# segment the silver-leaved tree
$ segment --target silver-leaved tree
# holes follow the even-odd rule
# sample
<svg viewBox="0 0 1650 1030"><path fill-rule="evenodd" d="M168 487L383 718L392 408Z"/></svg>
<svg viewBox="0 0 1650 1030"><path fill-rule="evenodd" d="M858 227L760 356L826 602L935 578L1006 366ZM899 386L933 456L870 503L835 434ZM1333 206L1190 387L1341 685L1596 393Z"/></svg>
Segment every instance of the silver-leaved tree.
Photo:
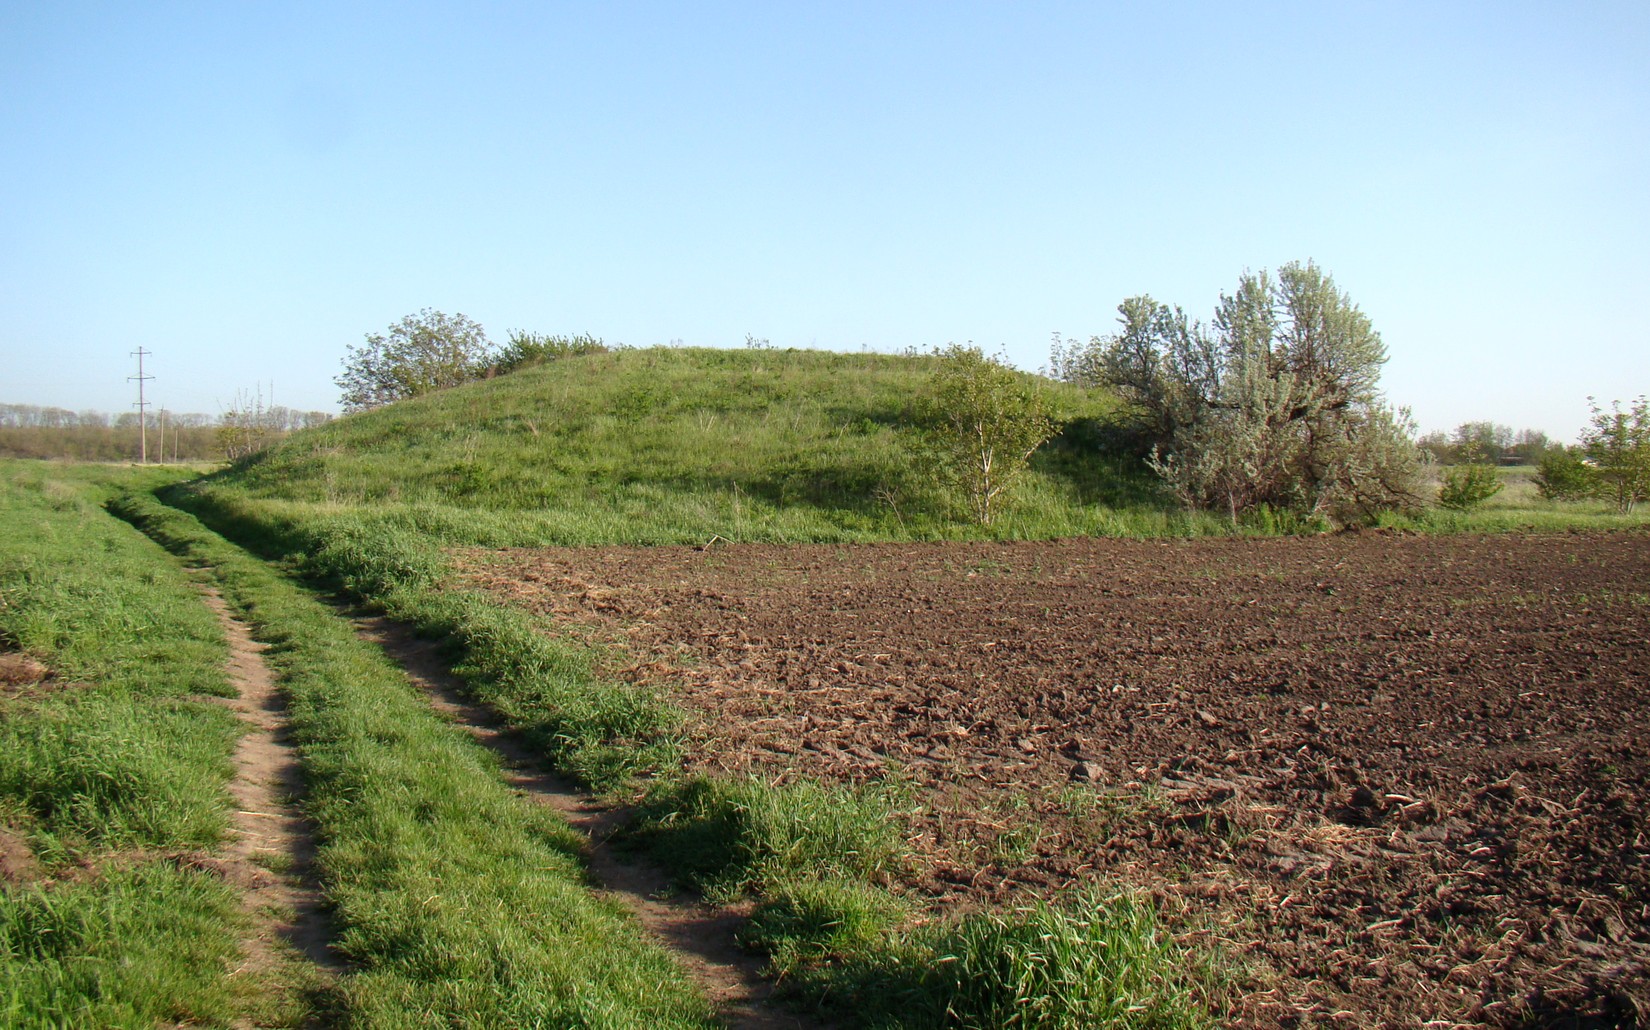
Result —
<svg viewBox="0 0 1650 1030"><path fill-rule="evenodd" d="M1118 307L1121 331L1055 357L1068 378L1111 386L1131 402L1152 445L1151 465L1186 505L1227 511L1233 519L1257 507L1346 521L1366 520L1381 511L1419 506L1420 459L1408 414L1387 405L1377 387L1387 351L1367 316L1313 263L1293 263L1271 273L1244 273L1234 293L1222 295L1212 325L1207 328L1148 296L1131 298Z"/></svg>

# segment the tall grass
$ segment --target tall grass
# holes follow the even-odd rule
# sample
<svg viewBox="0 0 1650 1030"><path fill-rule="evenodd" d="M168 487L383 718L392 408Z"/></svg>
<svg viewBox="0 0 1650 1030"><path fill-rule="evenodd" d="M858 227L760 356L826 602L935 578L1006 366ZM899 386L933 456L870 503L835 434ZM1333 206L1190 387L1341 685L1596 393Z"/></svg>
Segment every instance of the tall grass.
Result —
<svg viewBox="0 0 1650 1030"><path fill-rule="evenodd" d="M7 718L0 722L0 795L21 817L42 856L60 862L88 847L207 847L226 832L228 753L239 734L238 722L220 707L188 699L190 695L230 693L224 670L227 652L215 621L202 605L197 591L159 548L108 516L93 502L107 490L90 477L52 478L47 467L24 466L0 485L0 518L10 529L0 541L0 641L43 658L56 674L52 688L25 692L4 700Z"/></svg>
<svg viewBox="0 0 1650 1030"><path fill-rule="evenodd" d="M235 958L236 899L231 889L215 876L162 860L105 866L94 878L25 886L0 892L0 1024L9 1027L150 1027L159 1024L226 1025L238 1012L227 973Z"/></svg>
<svg viewBox="0 0 1650 1030"><path fill-rule="evenodd" d="M887 801L868 788L858 790L803 781L777 786L753 779L717 779L700 776L657 783L640 806L632 836L647 845L656 858L714 898L726 900L749 890L771 891L785 884L824 880L842 883L882 878L896 867L905 849Z"/></svg>
<svg viewBox="0 0 1650 1030"><path fill-rule="evenodd" d="M642 805L632 834L659 860L717 901L753 894L760 900L741 940L766 956L792 997L825 1009L850 1025L893 1028L1192 1028L1212 1025L1207 1006L1215 984L1211 957L1178 943L1161 927L1151 907L1134 897L1082 891L1057 906L1037 903L1009 912L981 912L928 924L914 921L912 904L883 888L904 851L893 804L899 790L850 789L801 781L775 786L754 779L693 778L656 785Z"/></svg>

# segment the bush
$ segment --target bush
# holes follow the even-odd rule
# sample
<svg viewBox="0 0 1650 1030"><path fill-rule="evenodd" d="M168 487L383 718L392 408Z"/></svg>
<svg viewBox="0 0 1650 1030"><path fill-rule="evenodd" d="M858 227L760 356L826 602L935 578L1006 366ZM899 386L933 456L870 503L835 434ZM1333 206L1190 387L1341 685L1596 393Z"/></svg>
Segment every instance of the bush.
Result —
<svg viewBox="0 0 1650 1030"><path fill-rule="evenodd" d="M1650 498L1650 402L1642 395L1624 410L1618 400L1608 411L1593 402L1591 423L1582 433L1582 444L1592 467L1593 490L1596 495L1614 504L1620 513L1629 514L1637 504Z"/></svg>
<svg viewBox="0 0 1650 1030"><path fill-rule="evenodd" d="M1155 443L1148 464L1189 508L1225 511L1235 525L1242 513L1257 506L1323 515L1344 523L1371 521L1385 510L1418 508L1416 489L1420 457L1407 411L1387 408L1378 390L1379 370L1387 359L1386 348L1366 315L1314 264L1285 265L1277 275L1244 273L1234 294L1222 295L1211 329L1188 319L1184 312L1141 295L1119 305L1121 332L1054 355L1060 374L1113 387L1138 409L1141 427Z"/></svg>
<svg viewBox="0 0 1650 1030"><path fill-rule="evenodd" d="M461 314L450 315L425 308L415 315L407 315L383 334L368 334L362 347L351 346L344 361L345 371L333 381L343 390L341 402L346 413L361 411L474 380L487 368L491 346L481 325Z"/></svg>
<svg viewBox="0 0 1650 1030"><path fill-rule="evenodd" d="M609 348L598 338L585 334L570 337L514 330L509 333L507 344L502 348L493 364L492 371L500 375L567 357L608 352Z"/></svg>
<svg viewBox="0 0 1650 1030"><path fill-rule="evenodd" d="M1593 490L1593 479L1592 470L1576 452L1560 448L1546 454L1540 461L1534 479L1538 493L1544 498L1550 500L1578 500L1589 496Z"/></svg>
<svg viewBox="0 0 1650 1030"><path fill-rule="evenodd" d="M942 479L965 497L969 516L980 526L990 525L999 499L1025 472L1031 455L1054 434L1055 424L1047 414L1044 399L1028 378L985 356L978 348L952 345L941 352L933 383L934 431L931 438L936 467Z"/></svg>
<svg viewBox="0 0 1650 1030"><path fill-rule="evenodd" d="M1503 489L1503 485L1495 467L1476 461L1448 466L1443 473L1443 484L1438 500L1443 507L1464 511L1476 508Z"/></svg>

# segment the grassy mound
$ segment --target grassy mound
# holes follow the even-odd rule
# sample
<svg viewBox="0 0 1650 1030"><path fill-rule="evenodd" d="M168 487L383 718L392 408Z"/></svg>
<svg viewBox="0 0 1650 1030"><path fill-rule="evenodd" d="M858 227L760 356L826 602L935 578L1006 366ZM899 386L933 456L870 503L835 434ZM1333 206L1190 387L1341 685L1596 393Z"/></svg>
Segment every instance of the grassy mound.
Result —
<svg viewBox="0 0 1650 1030"><path fill-rule="evenodd" d="M221 486L251 499L337 507L443 507L490 519L490 533L524 543L677 542L709 539L839 539L950 535L961 512L930 472L923 444L935 358L800 351L656 349L576 356L348 417L294 437L217 479ZM1097 428L1116 407L1109 395L1038 379L1065 431L1039 453L1019 499L1024 532L1078 531L1074 513L1087 506L1138 503L1153 491L1135 463L1100 457Z"/></svg>

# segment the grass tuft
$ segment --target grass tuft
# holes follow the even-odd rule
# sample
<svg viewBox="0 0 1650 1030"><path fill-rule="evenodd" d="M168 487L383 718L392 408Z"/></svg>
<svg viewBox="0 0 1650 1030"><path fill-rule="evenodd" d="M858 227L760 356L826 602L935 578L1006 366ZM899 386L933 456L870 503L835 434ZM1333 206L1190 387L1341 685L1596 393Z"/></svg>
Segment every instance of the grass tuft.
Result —
<svg viewBox="0 0 1650 1030"><path fill-rule="evenodd" d="M640 805L634 837L678 875L713 898L726 899L747 891L768 889L802 880L871 880L891 872L904 849L886 800L872 791L801 781L776 786L754 779L695 777L658 783Z"/></svg>
<svg viewBox="0 0 1650 1030"><path fill-rule="evenodd" d="M1167 935L1148 906L1129 896L1085 892L1059 906L1040 903L1008 913L978 913L951 923L920 929L896 941L835 962L804 969L798 975L800 989L854 1014L867 1027L1077 1030L1109 1026L1125 1030L1183 1030L1214 1025L1203 1000L1207 979L1202 958Z"/></svg>

